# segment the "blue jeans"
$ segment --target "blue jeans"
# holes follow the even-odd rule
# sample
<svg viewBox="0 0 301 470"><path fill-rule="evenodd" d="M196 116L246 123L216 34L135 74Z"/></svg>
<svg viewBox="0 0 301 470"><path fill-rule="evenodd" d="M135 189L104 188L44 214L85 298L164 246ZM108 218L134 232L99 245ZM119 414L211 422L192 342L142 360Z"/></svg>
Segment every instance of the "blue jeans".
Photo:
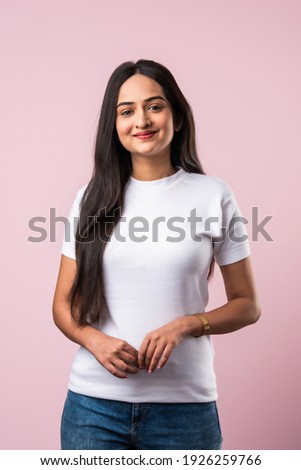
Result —
<svg viewBox="0 0 301 470"><path fill-rule="evenodd" d="M202 403L131 403L119 401L95 398L75 393L69 390L63 411L61 427L61 449L66 450L127 450L131 449L146 450L212 450L221 448L222 438L216 402Z"/></svg>

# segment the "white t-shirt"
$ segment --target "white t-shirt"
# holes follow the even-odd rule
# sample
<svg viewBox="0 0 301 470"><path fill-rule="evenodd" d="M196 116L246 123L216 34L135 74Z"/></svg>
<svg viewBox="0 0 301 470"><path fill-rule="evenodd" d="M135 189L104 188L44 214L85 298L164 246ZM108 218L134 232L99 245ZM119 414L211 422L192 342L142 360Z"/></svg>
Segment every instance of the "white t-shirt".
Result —
<svg viewBox="0 0 301 470"><path fill-rule="evenodd" d="M250 255L250 248L244 224L233 218L241 215L232 191L224 181L212 176L189 173L180 168L176 174L158 180L142 181L130 177L125 192L125 205L121 221L117 224L103 254L105 289L109 312L96 326L107 335L123 339L138 349L147 333L181 316L205 311L208 300L207 274L212 255L220 266L236 262ZM149 374L144 370L130 376L126 379L119 379L109 373L88 350L80 346L73 363L69 381L69 390L89 396L131 402L209 402L217 399L216 381L213 363L214 351L210 336L204 336L199 338L188 337L174 349L166 366ZM79 215L79 204L87 185L78 191L69 215L71 227L71 239L63 241L62 254L75 259L74 235ZM228 231L226 235L222 227Z"/></svg>

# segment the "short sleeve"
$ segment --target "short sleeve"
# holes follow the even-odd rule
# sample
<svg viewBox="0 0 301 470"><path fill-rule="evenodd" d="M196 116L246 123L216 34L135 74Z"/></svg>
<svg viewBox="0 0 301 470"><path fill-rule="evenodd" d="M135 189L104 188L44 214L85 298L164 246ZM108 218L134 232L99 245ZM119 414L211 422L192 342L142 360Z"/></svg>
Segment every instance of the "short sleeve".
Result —
<svg viewBox="0 0 301 470"><path fill-rule="evenodd" d="M221 266L233 263L242 260L250 255L250 248L247 231L246 229L247 219L243 217L232 190L227 184L225 184L223 197L221 203L221 227L220 236L213 239L213 254L217 264Z"/></svg>
<svg viewBox="0 0 301 470"><path fill-rule="evenodd" d="M85 185L78 191L69 212L68 218L65 225L64 236L61 250L61 254L66 256L75 260L76 259L75 244L75 237L79 219L80 211L80 203L87 185Z"/></svg>

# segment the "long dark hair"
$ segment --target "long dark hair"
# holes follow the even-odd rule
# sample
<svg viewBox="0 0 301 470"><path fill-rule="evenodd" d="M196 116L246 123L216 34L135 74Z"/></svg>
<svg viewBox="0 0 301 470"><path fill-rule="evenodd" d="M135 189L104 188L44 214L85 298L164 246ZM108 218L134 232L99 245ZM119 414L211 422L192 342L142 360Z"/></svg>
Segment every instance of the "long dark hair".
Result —
<svg viewBox="0 0 301 470"><path fill-rule="evenodd" d="M76 236L76 252L77 272L69 294L69 301L72 317L79 326L96 323L100 315L108 311L104 288L103 265L103 256L105 247L115 226L121 217L124 204L124 191L132 171L131 155L122 145L118 138L116 128L116 107L120 88L125 81L137 72L154 80L161 86L166 97L171 106L175 123L182 123L179 131L175 132L171 145L171 163L173 167L181 167L187 172L205 174L197 155L195 135L195 125L191 109L170 71L164 66L152 60L139 60L135 62L125 62L118 66L109 79L104 96L100 114L95 144L94 161L94 168L92 176L83 195L80 206L80 216Z"/></svg>

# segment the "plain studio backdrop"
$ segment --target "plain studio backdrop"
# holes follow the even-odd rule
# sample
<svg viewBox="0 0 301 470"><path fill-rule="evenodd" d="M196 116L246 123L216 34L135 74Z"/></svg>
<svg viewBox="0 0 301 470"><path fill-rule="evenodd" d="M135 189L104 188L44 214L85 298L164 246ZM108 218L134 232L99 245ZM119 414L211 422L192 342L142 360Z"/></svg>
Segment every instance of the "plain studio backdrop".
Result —
<svg viewBox="0 0 301 470"><path fill-rule="evenodd" d="M60 0L0 1L1 82L1 306L1 383L0 420L2 449L58 449L60 417L65 397L69 371L77 346L68 341L53 325L51 307L58 272L64 223L57 221L50 232L50 216L67 216L76 191L90 179L97 121L104 90L110 74L121 62L143 58L157 60L171 70L192 107L196 121L199 153L206 172L226 180L232 187L248 224L254 269L262 306L262 317L257 324L228 335L214 337L219 395L218 403L224 438L224 449L300 449L301 421L300 398L301 371L299 250L300 224L300 163L301 3L297 0L188 0L184 1ZM210 308L224 303L226 299L218 268L210 288ZM30 219L40 217L38 225L44 229L44 242L32 242L27 238L40 236L29 228ZM256 224L268 216L273 216L264 227L272 240L259 233L256 241ZM252 208L258 208L258 222Z"/></svg>

